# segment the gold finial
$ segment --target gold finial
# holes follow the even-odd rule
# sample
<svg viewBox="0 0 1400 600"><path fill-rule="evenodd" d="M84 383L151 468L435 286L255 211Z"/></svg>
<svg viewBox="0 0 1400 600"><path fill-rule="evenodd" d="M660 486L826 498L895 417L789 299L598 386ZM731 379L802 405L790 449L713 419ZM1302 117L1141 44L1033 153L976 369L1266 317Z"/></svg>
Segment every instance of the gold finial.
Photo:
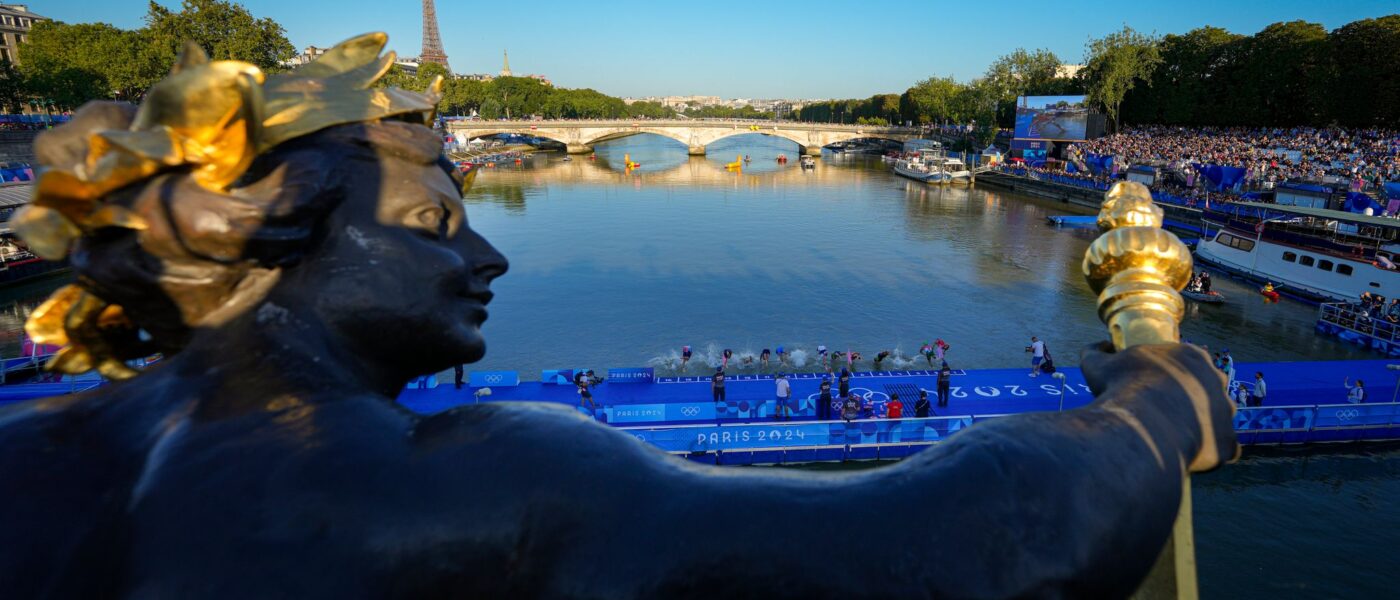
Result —
<svg viewBox="0 0 1400 600"><path fill-rule="evenodd" d="M1083 270L1090 286L1098 295L1098 316L1109 326L1112 343L1119 350L1139 345L1179 342L1179 324L1184 314L1184 303L1179 292L1191 278L1193 265L1189 249L1174 235L1162 229L1163 211L1152 202L1149 188L1137 182L1119 182L1106 195L1097 223L1104 233L1091 244L1084 257ZM1181 501L1171 537L1150 574L1134 597L1194 599L1198 597L1196 578L1189 477L1183 477Z"/></svg>
<svg viewBox="0 0 1400 600"><path fill-rule="evenodd" d="M1174 235L1162 229L1163 211L1153 204L1149 190L1141 184L1133 182L1119 182L1107 193L1098 218L1098 226L1105 232L1091 244L1084 257L1083 270L1090 287L1097 293L1100 318L1107 324L1115 347L1120 349L1142 344L1179 342L1178 325L1184 313L1184 303L1179 292L1191 278L1193 264L1189 249Z"/></svg>

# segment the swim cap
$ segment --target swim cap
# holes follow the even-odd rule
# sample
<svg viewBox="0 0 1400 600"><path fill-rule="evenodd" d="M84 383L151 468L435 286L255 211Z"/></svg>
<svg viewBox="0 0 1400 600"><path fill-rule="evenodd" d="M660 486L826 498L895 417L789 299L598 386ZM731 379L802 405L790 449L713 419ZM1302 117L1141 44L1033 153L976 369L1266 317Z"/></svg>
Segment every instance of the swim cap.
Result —
<svg viewBox="0 0 1400 600"><path fill-rule="evenodd" d="M686 345L687 346L683 346L682 350L684 351L688 351L690 350L690 346Z"/></svg>

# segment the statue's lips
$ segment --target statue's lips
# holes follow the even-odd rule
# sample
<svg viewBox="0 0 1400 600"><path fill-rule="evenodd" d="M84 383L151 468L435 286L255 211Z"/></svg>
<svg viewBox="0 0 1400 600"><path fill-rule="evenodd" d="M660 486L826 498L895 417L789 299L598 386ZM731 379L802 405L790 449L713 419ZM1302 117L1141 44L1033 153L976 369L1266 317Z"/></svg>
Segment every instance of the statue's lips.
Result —
<svg viewBox="0 0 1400 600"><path fill-rule="evenodd" d="M473 320L479 323L483 322L489 317L485 307L494 297L494 293L487 291L472 293L463 293L458 296L470 306L470 313L474 318Z"/></svg>

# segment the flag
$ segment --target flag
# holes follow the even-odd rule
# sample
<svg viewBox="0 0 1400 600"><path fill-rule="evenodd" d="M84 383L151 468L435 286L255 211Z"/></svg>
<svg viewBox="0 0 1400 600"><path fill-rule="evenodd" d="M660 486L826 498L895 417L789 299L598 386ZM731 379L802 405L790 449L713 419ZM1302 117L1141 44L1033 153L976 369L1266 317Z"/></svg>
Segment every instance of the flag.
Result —
<svg viewBox="0 0 1400 600"><path fill-rule="evenodd" d="M1262 220L1256 224L1255 228L1256 234L1261 235L1265 228L1265 222L1266 221Z"/></svg>

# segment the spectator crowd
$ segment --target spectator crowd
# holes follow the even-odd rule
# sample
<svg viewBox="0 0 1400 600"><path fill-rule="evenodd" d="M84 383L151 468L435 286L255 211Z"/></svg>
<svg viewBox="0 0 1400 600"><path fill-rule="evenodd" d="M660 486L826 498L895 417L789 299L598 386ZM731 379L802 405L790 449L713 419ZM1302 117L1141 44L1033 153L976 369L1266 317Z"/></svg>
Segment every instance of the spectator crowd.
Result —
<svg viewBox="0 0 1400 600"><path fill-rule="evenodd" d="M1270 129L1162 126L1145 126L1077 144L1079 150L1089 153L1115 156L1125 164L1148 164L1180 170L1190 163L1218 165L1246 169L1244 189L1256 189L1264 183L1299 179L1320 180L1331 177L1350 182L1354 191L1380 187L1383 182L1400 180L1400 131L1379 129L1310 128L1306 127Z"/></svg>

